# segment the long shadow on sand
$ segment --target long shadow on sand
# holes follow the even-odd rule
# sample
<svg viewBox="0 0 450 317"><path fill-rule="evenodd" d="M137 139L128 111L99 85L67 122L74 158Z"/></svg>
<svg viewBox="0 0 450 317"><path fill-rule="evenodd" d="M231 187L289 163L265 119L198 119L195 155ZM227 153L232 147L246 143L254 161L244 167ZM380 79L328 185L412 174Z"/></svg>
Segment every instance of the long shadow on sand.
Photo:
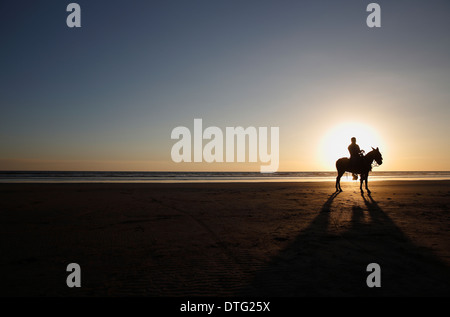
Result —
<svg viewBox="0 0 450 317"><path fill-rule="evenodd" d="M269 296L434 296L450 296L450 268L428 249L415 245L395 224L386 214L372 197L362 195L365 207L353 206L351 210L331 211L331 207L338 193L334 193L327 199L316 217L306 229L300 232L293 242L276 256L265 268L258 272L248 288L242 291L242 295ZM368 263L378 263L381 268L381 288L369 288L366 283L367 276L371 273L366 270ZM335 221L334 214L341 212L351 212L350 227L339 231L339 224Z"/></svg>

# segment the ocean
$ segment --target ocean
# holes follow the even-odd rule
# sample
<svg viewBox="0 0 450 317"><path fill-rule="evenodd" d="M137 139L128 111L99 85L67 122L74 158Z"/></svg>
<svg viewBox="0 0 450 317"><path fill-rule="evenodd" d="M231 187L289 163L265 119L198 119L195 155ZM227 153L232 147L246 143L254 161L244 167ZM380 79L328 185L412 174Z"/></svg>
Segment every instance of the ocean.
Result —
<svg viewBox="0 0 450 317"><path fill-rule="evenodd" d="M291 182L314 181L335 181L337 172L279 172L267 174L263 174L258 172L156 172L94 171L88 171L84 172L76 171L2 171L0 174L0 183L121 183L154 183L205 182ZM375 171L370 173L369 181L390 180L450 180L450 171L400 171L396 172L388 171ZM345 173L341 181L352 181L352 177L350 173Z"/></svg>

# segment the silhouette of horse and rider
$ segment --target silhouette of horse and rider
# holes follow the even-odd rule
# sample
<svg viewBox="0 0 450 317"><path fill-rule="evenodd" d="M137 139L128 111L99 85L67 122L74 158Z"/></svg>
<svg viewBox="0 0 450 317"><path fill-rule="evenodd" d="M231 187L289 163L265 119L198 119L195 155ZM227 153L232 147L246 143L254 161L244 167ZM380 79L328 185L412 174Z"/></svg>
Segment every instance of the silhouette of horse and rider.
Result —
<svg viewBox="0 0 450 317"><path fill-rule="evenodd" d="M360 189L363 193L363 183L365 180L365 186L368 193L370 195L370 191L368 188L368 179L369 173L372 169L372 164L374 160L378 165L382 165L382 156L378 148L374 149L373 146L371 151L365 155L363 149L362 151L357 143L356 145L356 138L352 136L351 140L351 144L347 147L350 153L350 158L341 158L336 161L336 166L338 174L336 181L336 192L342 192L340 184L340 180L342 176L345 172L351 172L353 175L353 179L357 180L359 173L360 177Z"/></svg>

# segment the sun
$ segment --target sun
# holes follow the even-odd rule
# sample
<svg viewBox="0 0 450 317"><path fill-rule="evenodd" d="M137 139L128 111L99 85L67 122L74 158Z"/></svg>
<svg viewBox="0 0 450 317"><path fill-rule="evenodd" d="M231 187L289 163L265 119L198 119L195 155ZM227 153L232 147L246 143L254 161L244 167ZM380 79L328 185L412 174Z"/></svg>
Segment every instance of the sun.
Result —
<svg viewBox="0 0 450 317"><path fill-rule="evenodd" d="M384 148L384 143L376 130L369 125L357 122L347 122L335 126L326 132L321 141L319 153L321 164L325 170L335 170L335 164L336 160L342 157L349 157L348 147L351 142L351 138L355 137L357 141L356 142L360 147L363 150L367 153L372 150L372 147L376 148L377 147Z"/></svg>

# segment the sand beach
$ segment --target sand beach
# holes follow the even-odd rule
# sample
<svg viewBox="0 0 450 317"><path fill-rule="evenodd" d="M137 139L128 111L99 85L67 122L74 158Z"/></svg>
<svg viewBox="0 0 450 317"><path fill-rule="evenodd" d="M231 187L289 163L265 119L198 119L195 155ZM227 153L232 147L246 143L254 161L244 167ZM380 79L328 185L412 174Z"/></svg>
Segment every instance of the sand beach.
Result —
<svg viewBox="0 0 450 317"><path fill-rule="evenodd" d="M370 184L372 195L360 194L358 182L342 183L343 192L335 194L333 182L296 182L161 184L103 183L69 184L0 184L0 254L1 296L139 296L162 297L197 296L256 296L279 297L314 296L450 296L450 181L377 181ZM69 288L66 284L68 263L78 263L81 268L81 288ZM381 288L369 288L366 283L368 263L378 263L381 269Z"/></svg>

